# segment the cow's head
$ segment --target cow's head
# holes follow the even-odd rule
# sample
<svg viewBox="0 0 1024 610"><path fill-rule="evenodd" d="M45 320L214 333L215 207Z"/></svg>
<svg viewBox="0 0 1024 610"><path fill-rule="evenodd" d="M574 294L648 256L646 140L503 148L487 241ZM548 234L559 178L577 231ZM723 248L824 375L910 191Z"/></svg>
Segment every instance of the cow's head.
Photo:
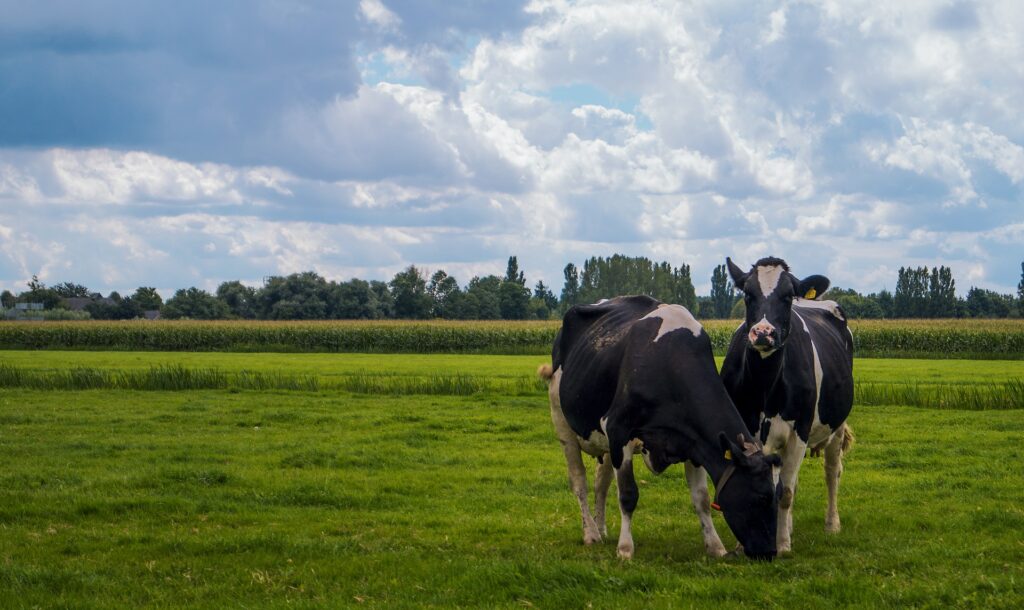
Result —
<svg viewBox="0 0 1024 610"><path fill-rule="evenodd" d="M819 275L813 275L801 280L790 273L788 265L782 259L768 257L757 261L749 272L744 271L727 258L728 270L736 287L743 293L746 309L746 322L748 345L763 357L768 357L784 345L790 330L790 318L793 299L798 297L812 299L824 293L830 285L829 278Z"/></svg>
<svg viewBox="0 0 1024 610"><path fill-rule="evenodd" d="M725 518L727 523L742 546L747 556L754 559L771 561L777 553L776 542L778 507L778 497L773 479L773 468L782 465L778 455L766 455L747 440L739 446L721 432L719 436L720 447L729 463L727 480L720 479L716 484L717 503Z"/></svg>

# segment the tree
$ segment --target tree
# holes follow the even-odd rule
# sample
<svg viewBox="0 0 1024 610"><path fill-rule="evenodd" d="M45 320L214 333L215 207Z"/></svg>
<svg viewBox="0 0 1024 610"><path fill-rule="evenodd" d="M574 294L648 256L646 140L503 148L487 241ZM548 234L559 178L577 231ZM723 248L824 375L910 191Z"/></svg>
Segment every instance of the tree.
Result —
<svg viewBox="0 0 1024 610"><path fill-rule="evenodd" d="M548 286L546 286L542 280L539 280L535 286L533 296L533 298L541 300L544 304L549 312L555 311L558 306L558 300Z"/></svg>
<svg viewBox="0 0 1024 610"><path fill-rule="evenodd" d="M470 280L466 291L469 302L468 306L475 310L474 319L501 319L500 298L500 290L502 279L494 275L489 275L482 278L476 276Z"/></svg>
<svg viewBox="0 0 1024 610"><path fill-rule="evenodd" d="M1012 310L1013 298L1009 295L1002 295L990 290L972 287L968 292L965 302L967 315L976 318L997 318L1008 317Z"/></svg>
<svg viewBox="0 0 1024 610"><path fill-rule="evenodd" d="M135 292L130 298L142 311L148 311L159 310L163 303L161 296L157 293L156 289L152 287L138 287Z"/></svg>
<svg viewBox="0 0 1024 610"><path fill-rule="evenodd" d="M728 318L731 312L735 298L733 292L733 286L727 271L726 265L722 264L716 266L713 271L711 279L711 292L710 297L713 314L713 317L721 319Z"/></svg>
<svg viewBox="0 0 1024 610"><path fill-rule="evenodd" d="M412 265L395 275L390 284L391 289L394 300L394 309L396 318L417 319L424 319L429 317L432 309L432 300L426 289L426 282L420 271L415 266Z"/></svg>
<svg viewBox="0 0 1024 610"><path fill-rule="evenodd" d="M900 267L898 274L897 284L893 300L893 316L899 318L918 318L927 316L929 308L928 294L930 277L927 267L913 268Z"/></svg>
<svg viewBox="0 0 1024 610"><path fill-rule="evenodd" d="M89 289L82 285L69 282L64 282L54 286L52 288L61 298L87 298L91 295Z"/></svg>
<svg viewBox="0 0 1024 610"><path fill-rule="evenodd" d="M955 317L957 300L955 294L955 282L950 268L943 266L932 269L929 279L928 302L928 309L929 317L936 318L950 318Z"/></svg>
<svg viewBox="0 0 1024 610"><path fill-rule="evenodd" d="M253 288L242 284L239 280L222 282L218 287L216 293L217 298L226 304L233 317L244 319L256 319L259 305L257 291Z"/></svg>
<svg viewBox="0 0 1024 610"><path fill-rule="evenodd" d="M231 312L226 304L204 290L194 287L186 289L180 289L175 292L174 296L165 303L161 309L161 316L170 319L186 318L195 319L227 319Z"/></svg>
<svg viewBox="0 0 1024 610"><path fill-rule="evenodd" d="M372 280L370 283L370 289L373 293L376 300L376 305L377 315L381 318L389 319L395 317L394 299L387 283L379 280Z"/></svg>
<svg viewBox="0 0 1024 610"><path fill-rule="evenodd" d="M4 290L0 295L0 307L10 309L14 307L16 302L16 298L14 294L8 290Z"/></svg>
<svg viewBox="0 0 1024 610"><path fill-rule="evenodd" d="M530 310L530 291L526 286L525 274L518 270L517 256L510 256L508 262L505 276L499 288L499 306L502 318L508 320L519 320L529 318Z"/></svg>
<svg viewBox="0 0 1024 610"><path fill-rule="evenodd" d="M335 291L336 296L334 305L335 317L342 319L378 319L384 316L378 306L378 298L370 283L363 280L355 279L337 285Z"/></svg>
<svg viewBox="0 0 1024 610"><path fill-rule="evenodd" d="M302 319L306 320L325 319L332 317L329 307L333 297L333 287L322 277L311 270L286 276L275 276L268 279L262 289L257 293L258 311L261 318L282 320L295 319Z"/></svg>
<svg viewBox="0 0 1024 610"><path fill-rule="evenodd" d="M16 301L31 303L42 303L45 309L54 309L61 306L63 299L55 290L48 288L40 280L35 274L28 283L29 291L21 293L18 297Z"/></svg>
<svg viewBox="0 0 1024 610"><path fill-rule="evenodd" d="M577 269L573 263L568 263L562 272L565 280L560 299L563 310L567 310L579 302L579 274Z"/></svg>
<svg viewBox="0 0 1024 610"><path fill-rule="evenodd" d="M139 318L143 316L144 310L131 297L114 302L100 301L95 301L86 305L84 309L89 313L92 319L103 320L122 320Z"/></svg>
<svg viewBox="0 0 1024 610"><path fill-rule="evenodd" d="M436 318L451 318L453 314L450 310L450 304L453 294L460 291L457 281L443 270L438 270L433 275L427 289L432 301L432 315Z"/></svg>

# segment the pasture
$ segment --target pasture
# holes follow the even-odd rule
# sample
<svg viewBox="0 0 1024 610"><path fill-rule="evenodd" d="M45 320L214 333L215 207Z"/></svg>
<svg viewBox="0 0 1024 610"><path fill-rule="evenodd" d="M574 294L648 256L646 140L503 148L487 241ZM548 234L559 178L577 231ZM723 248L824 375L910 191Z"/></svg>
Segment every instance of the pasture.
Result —
<svg viewBox="0 0 1024 610"><path fill-rule="evenodd" d="M546 398L532 378L538 356L49 352L1 352L0 363L39 381L35 389L10 374L0 392L0 594L3 606L80 607L196 606L237 607L388 606L572 607L901 606L1019 607L1024 601L1024 495L1020 488L1024 417L1005 403L969 404L971 388L998 388L1024 377L1024 362L857 360L856 373L863 387L887 388L898 399L900 387L938 387L941 394L966 396L969 402L922 407L856 404L851 420L859 441L849 457L840 500L844 531L827 537L821 528L825 497L821 458L806 460L796 503L794 555L769 564L705 559L697 523L679 466L656 478L638 465L641 496L633 527L638 553L630 564L616 560L614 543L583 547L576 506L567 489L565 465L551 429ZM220 371L228 381L222 389L135 390L126 386L62 391L46 385L74 370L114 373L174 371ZM315 389L249 389L229 374L244 372L272 379L315 378ZM715 523L728 546L734 540L718 514ZM613 510L609 529L617 532L617 511ZM378 381L349 387L350 379Z"/></svg>

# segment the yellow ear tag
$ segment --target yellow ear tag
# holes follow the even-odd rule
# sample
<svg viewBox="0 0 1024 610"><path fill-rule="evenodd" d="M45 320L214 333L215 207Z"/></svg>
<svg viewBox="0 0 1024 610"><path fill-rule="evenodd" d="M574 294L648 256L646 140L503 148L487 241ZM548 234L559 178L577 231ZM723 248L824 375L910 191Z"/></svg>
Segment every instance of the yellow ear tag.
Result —
<svg viewBox="0 0 1024 610"><path fill-rule="evenodd" d="M817 294L815 289L811 287L805 295L805 298L811 300L809 299L814 299L816 295Z"/></svg>
<svg viewBox="0 0 1024 610"><path fill-rule="evenodd" d="M724 454L725 459L730 460L732 459L732 455L731 450L726 450Z"/></svg>

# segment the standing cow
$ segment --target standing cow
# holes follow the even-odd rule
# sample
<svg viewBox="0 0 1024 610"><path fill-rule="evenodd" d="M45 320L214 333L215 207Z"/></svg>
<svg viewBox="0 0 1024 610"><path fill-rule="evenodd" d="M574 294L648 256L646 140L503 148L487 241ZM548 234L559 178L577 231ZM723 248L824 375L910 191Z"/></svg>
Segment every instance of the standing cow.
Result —
<svg viewBox="0 0 1024 610"><path fill-rule="evenodd" d="M633 473L632 455L640 453L649 469L657 474L673 463L684 462L693 504L701 522L705 547L710 556L723 556L726 552L710 518L711 503L707 488L707 472L716 480L716 499L728 524L750 557L771 560L776 554L777 499L772 480L772 467L781 464L778 456L765 456L751 436L727 394L716 371L709 338L697 320L683 306L662 304L648 296L621 297L597 304L573 307L566 315L553 347L552 366L541 366L540 375L548 380L552 419L567 461L571 487L582 513L584 543L592 544L606 535L605 502L613 468L617 479L621 516L618 555L630 559L634 551L630 522L640 494ZM595 486L595 515L589 510L586 474L580 450L598 458Z"/></svg>
<svg viewBox="0 0 1024 610"><path fill-rule="evenodd" d="M830 281L825 276L813 275L801 280L790 273L788 265L781 259L769 257L758 261L748 273L727 258L728 269L736 287L742 291L746 307L746 320L734 333L721 373L728 392L751 432L759 435L766 453L782 455L777 536L777 549L780 554L791 549L792 507L800 466L809 445L815 453L824 449L828 504L825 519L825 531L832 533L841 530L837 502L839 479L843 469L842 456L853 440L852 432L845 422L852 408L853 396L852 362L853 342L843 310L835 302L814 300L829 288Z"/></svg>

